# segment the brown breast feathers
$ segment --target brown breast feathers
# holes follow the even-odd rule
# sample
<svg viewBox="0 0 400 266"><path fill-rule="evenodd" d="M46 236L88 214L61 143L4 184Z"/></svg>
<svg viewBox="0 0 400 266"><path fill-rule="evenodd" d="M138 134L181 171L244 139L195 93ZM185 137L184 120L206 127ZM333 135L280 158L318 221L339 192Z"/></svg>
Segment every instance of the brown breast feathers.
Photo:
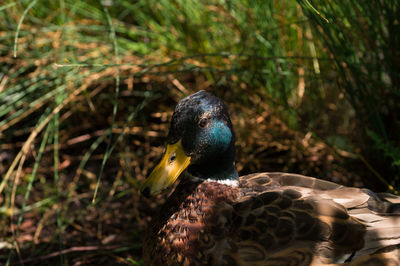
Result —
<svg viewBox="0 0 400 266"><path fill-rule="evenodd" d="M232 206L239 195L239 190L217 182L206 182L198 183L186 182L183 179L172 195L168 198L167 202L162 208L159 216L152 219L156 222L149 229L144 245L145 262L151 265L198 265L207 264L211 265L216 263L213 253L209 250L217 249L216 245L218 241L230 234L230 227L227 223L231 220L233 208Z"/></svg>

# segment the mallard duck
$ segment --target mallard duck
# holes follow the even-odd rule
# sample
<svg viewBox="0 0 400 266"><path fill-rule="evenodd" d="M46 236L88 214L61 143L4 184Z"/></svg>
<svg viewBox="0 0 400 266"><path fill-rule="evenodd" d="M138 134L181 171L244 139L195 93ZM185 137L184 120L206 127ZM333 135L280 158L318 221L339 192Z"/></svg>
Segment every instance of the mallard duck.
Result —
<svg viewBox="0 0 400 266"><path fill-rule="evenodd" d="M148 265L312 265L347 263L353 265L400 265L400 198L390 194L375 193L369 190L343 186L334 183L296 174L280 173L258 173L239 177L235 164L235 135L227 109L222 100L205 91L200 91L181 100L176 107L173 114L165 153L162 159L143 184L142 193L146 196L153 196L172 186L178 179L180 182L152 221L145 236L143 251L144 262Z"/></svg>

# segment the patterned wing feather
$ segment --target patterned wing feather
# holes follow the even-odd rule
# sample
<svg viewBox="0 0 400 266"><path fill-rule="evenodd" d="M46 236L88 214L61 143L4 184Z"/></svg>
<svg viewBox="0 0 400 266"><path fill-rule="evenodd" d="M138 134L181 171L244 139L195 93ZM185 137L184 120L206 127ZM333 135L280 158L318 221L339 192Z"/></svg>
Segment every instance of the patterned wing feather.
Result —
<svg viewBox="0 0 400 266"><path fill-rule="evenodd" d="M236 243L236 249L224 253L225 258L234 258L238 264L267 265L287 264L298 265L341 263L353 261L384 260L389 256L392 261L400 262L397 257L390 257L399 252L400 238L400 213L396 213L395 197L391 196L391 201L387 200L388 196L375 194L365 189L350 188L326 181L299 175L279 173L262 173L241 177L240 184L241 197L239 202L234 205L233 217L234 225L229 237L231 241ZM393 247L385 252L384 247Z"/></svg>

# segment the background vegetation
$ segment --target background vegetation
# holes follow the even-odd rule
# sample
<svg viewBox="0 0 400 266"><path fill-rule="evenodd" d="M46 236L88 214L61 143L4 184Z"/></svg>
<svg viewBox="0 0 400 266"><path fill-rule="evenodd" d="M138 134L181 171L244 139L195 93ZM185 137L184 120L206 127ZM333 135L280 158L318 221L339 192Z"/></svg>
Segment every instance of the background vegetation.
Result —
<svg viewBox="0 0 400 266"><path fill-rule="evenodd" d="M79 265L84 264L141 264L141 239L147 223L163 198L148 200L140 197L138 187L162 153L169 120L175 105L181 98L201 89L207 89L224 99L230 109L238 140L238 167L241 174L259 171L286 171L315 176L352 186L365 186L375 190L396 193L400 190L400 125L398 117L400 109L400 3L390 0L346 2L329 0L267 1L223 1L148 0L124 1L22 0L2 2L0 9L0 263L51 264Z"/></svg>

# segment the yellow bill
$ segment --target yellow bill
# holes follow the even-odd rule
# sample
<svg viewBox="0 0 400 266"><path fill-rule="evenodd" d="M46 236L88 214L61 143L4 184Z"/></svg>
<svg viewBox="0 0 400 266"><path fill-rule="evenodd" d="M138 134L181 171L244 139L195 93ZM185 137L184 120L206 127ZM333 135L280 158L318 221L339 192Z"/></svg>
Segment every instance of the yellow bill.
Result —
<svg viewBox="0 0 400 266"><path fill-rule="evenodd" d="M183 171L186 169L190 162L190 157L186 155L182 147L181 140L176 143L171 145L167 145L166 151L161 161L155 168L150 175L145 181L142 186L141 190L143 191L148 187L151 196L158 194L168 187L172 185Z"/></svg>

